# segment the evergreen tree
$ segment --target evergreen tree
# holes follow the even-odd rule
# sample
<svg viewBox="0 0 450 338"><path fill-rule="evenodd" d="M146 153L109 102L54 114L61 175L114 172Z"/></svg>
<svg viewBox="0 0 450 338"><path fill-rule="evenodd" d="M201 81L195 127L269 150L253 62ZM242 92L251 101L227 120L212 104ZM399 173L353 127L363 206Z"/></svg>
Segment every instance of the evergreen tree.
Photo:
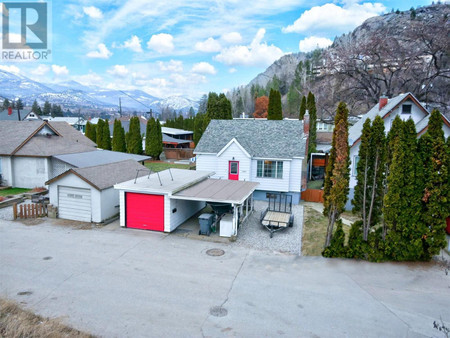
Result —
<svg viewBox="0 0 450 338"><path fill-rule="evenodd" d="M4 109L2 110L5 110L9 108L11 104L9 100L6 98L5 98L3 102L2 108Z"/></svg>
<svg viewBox="0 0 450 338"><path fill-rule="evenodd" d="M310 127L309 131L308 150L308 158L310 158L310 154L315 152L317 151L316 146L317 113L315 101L315 96L310 91L308 94L307 101L306 105L310 116Z"/></svg>
<svg viewBox="0 0 450 338"><path fill-rule="evenodd" d="M363 240L367 242L369 234L369 229L379 221L381 214L381 209L384 187L383 188L385 163L385 145L384 122L381 117L377 116L371 126L370 118L366 120L363 126L359 152L359 161L357 165L357 184L355 188L354 198L352 202L354 206L353 211L359 213L363 223L362 229L363 231Z"/></svg>
<svg viewBox="0 0 450 338"><path fill-rule="evenodd" d="M115 118L113 130L112 146L112 150L115 151L122 152L126 152L126 148L125 135L124 129L120 120L116 119Z"/></svg>
<svg viewBox="0 0 450 338"><path fill-rule="evenodd" d="M448 217L450 207L449 162L444 133L442 127L443 123L441 115L438 110L433 110L430 117L427 131L419 140L420 167L422 170L422 191L420 220L425 227L426 233L422 236L423 242L423 259L428 260L434 255L439 254L441 248L446 246L445 235L446 217Z"/></svg>
<svg viewBox="0 0 450 338"><path fill-rule="evenodd" d="M306 96L303 96L301 100L300 108L299 119L302 120L303 120L304 116L306 112Z"/></svg>
<svg viewBox="0 0 450 338"><path fill-rule="evenodd" d="M160 159L160 155L163 151L163 138L161 125L159 120L157 118L156 122L156 126L157 138L155 138L155 149L158 154L157 158L158 160Z"/></svg>
<svg viewBox="0 0 450 338"><path fill-rule="evenodd" d="M45 101L44 106L42 112L43 110L43 115L49 116L51 113L51 104L47 101Z"/></svg>
<svg viewBox="0 0 450 338"><path fill-rule="evenodd" d="M287 96L288 112L291 115L295 115L298 110L301 103L301 97L300 93L293 83L292 83L289 89Z"/></svg>
<svg viewBox="0 0 450 338"><path fill-rule="evenodd" d="M269 96L268 113L267 119L270 120L282 120L282 113L281 96L280 92L276 90L271 89L270 92Z"/></svg>
<svg viewBox="0 0 450 338"><path fill-rule="evenodd" d="M195 144L196 145L197 145L204 131L203 127L204 123L204 115L198 113L195 118L194 121L194 131L193 140Z"/></svg>
<svg viewBox="0 0 450 338"><path fill-rule="evenodd" d="M344 210L349 189L349 156L348 133L348 123L347 121L348 111L345 103L341 102L338 107L336 115L336 124L333 133L332 149L333 155L333 159L329 158L329 166L332 166L331 171L327 166L327 176L325 180L327 183L327 195L324 191L324 213L328 218L327 235L325 245L326 248L330 245L332 237L334 224L339 219L340 215Z"/></svg>
<svg viewBox="0 0 450 338"><path fill-rule="evenodd" d="M103 119L99 119L96 126L96 143L98 148L103 149L105 145L103 129L104 123Z"/></svg>
<svg viewBox="0 0 450 338"><path fill-rule="evenodd" d="M106 119L103 124L102 132L103 136L103 140L104 144L102 148L103 149L107 150L111 150L111 137L109 125L109 121L110 120Z"/></svg>
<svg viewBox="0 0 450 338"><path fill-rule="evenodd" d="M208 97L205 93L200 100L199 103L198 114L206 114L207 108Z"/></svg>
<svg viewBox="0 0 450 338"><path fill-rule="evenodd" d="M141 155L143 151L142 146L142 137L140 131L140 122L139 117L135 116L130 118L129 131L126 136L127 150L128 153L137 154Z"/></svg>
<svg viewBox="0 0 450 338"><path fill-rule="evenodd" d="M36 100L34 100L31 111L36 114L39 115L41 114L41 110Z"/></svg>
<svg viewBox="0 0 450 338"><path fill-rule="evenodd" d="M415 126L413 121L410 119L405 122L401 122L402 126L398 137L394 138L393 155L389 175L387 179L387 193L384 198L384 213L387 229L385 248L385 252L388 257L395 260L418 260L422 255L422 236L426 231L419 221L421 191L420 190L420 184L416 184L419 178L418 171L418 167L420 163L417 151L417 143Z"/></svg>
<svg viewBox="0 0 450 338"><path fill-rule="evenodd" d="M96 129L96 125L93 124L88 121L86 124L86 128L85 135L87 137L95 143L97 143Z"/></svg>

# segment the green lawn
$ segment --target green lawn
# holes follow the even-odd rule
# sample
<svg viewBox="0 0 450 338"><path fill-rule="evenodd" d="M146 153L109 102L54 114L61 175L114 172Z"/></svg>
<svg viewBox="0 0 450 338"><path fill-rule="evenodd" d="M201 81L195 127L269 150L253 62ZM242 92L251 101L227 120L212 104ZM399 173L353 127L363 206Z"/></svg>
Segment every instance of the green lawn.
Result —
<svg viewBox="0 0 450 338"><path fill-rule="evenodd" d="M309 181L307 184L307 188L310 189L321 189L323 185L323 180L317 180L313 181Z"/></svg>
<svg viewBox="0 0 450 338"><path fill-rule="evenodd" d="M31 191L31 189L21 188L8 188L10 189L0 190L0 196L2 196L15 195L25 193Z"/></svg>
<svg viewBox="0 0 450 338"><path fill-rule="evenodd" d="M191 165L187 164L177 164L165 162L148 162L144 164L146 165L145 166L153 171L153 172L157 172L165 170L169 168L185 169L189 169Z"/></svg>

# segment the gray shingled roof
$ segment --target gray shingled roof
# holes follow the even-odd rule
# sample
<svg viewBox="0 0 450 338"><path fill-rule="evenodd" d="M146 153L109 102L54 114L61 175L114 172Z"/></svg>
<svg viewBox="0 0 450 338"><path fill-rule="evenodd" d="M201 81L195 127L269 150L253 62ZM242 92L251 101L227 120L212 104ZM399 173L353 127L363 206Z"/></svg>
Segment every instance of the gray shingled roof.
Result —
<svg viewBox="0 0 450 338"><path fill-rule="evenodd" d="M304 157L305 153L306 139L303 132L303 121L297 120L244 120L212 120L208 126L193 153L219 153L234 137L238 142L252 157L271 158L283 158Z"/></svg>
<svg viewBox="0 0 450 338"><path fill-rule="evenodd" d="M124 161L83 168L77 168L71 169L64 173L46 182L46 185L56 181L70 173L74 173L82 178L92 185L95 189L102 190L114 186L115 184L124 182L136 178L137 170L141 169L144 170L139 172L138 177L147 176L149 172L146 167L131 159L129 159Z"/></svg>
<svg viewBox="0 0 450 338"><path fill-rule="evenodd" d="M93 166L95 166L112 163L119 162L130 159L134 160L139 162L151 159L151 156L145 156L120 152L104 150L96 150L92 151L70 154L54 155L53 158L55 158L71 165L78 168Z"/></svg>
<svg viewBox="0 0 450 338"><path fill-rule="evenodd" d="M165 142L173 143L182 144L190 143L192 141L188 140L176 139L165 134L162 134L162 141Z"/></svg>
<svg viewBox="0 0 450 338"><path fill-rule="evenodd" d="M36 135L29 140L25 145L16 152L16 155L29 156L50 156L60 154L82 152L95 150L95 144L85 136L65 122L50 122L49 125L58 132L61 136L52 135L50 138L44 135ZM39 120L33 121L0 121L0 154L9 155L37 130L46 123Z"/></svg>

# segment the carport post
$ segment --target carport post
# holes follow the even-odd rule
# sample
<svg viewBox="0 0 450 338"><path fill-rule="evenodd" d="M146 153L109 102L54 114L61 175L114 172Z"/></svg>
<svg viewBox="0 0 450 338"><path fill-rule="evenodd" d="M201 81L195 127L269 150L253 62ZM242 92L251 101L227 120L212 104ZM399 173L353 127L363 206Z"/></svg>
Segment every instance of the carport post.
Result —
<svg viewBox="0 0 450 338"><path fill-rule="evenodd" d="M235 204L232 204L233 208L233 232L236 237L237 234L237 208Z"/></svg>

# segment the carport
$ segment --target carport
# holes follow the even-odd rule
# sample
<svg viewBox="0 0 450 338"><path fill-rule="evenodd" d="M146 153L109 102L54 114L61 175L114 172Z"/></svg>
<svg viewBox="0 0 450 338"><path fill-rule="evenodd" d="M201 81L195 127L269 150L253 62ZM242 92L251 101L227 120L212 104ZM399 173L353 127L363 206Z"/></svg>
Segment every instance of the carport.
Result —
<svg viewBox="0 0 450 338"><path fill-rule="evenodd" d="M232 208L232 236L237 234L238 223L243 223L253 210L252 196L258 184L254 182L221 180L208 178L215 172L198 171L177 169L170 169L157 173L149 173L148 175L115 185L114 188L120 191L120 225L124 227L165 232L172 232L180 225L205 207L207 203L217 203L230 204Z"/></svg>

